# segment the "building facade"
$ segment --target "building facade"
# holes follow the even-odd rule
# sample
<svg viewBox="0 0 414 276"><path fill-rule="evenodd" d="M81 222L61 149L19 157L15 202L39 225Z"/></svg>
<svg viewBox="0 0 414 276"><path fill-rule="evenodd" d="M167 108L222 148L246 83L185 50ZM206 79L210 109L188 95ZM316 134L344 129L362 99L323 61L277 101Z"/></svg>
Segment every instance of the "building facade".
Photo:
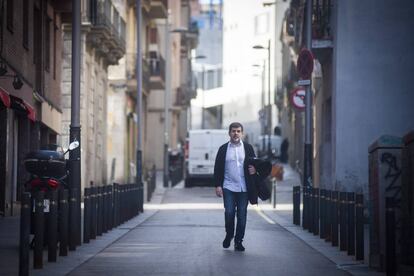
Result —
<svg viewBox="0 0 414 276"><path fill-rule="evenodd" d="M62 46L62 13L66 8L56 1L31 0L27 1L20 0L16 1L1 1L0 71L0 216L19 215L20 195L29 176L25 170L23 162L26 154L30 151L42 148L49 148L51 144L58 144L58 135L62 132L61 123L62 110L61 101L61 71L60 67Z"/></svg>
<svg viewBox="0 0 414 276"><path fill-rule="evenodd" d="M312 50L315 57L315 66L313 76L313 123L313 165L314 185L339 190L368 192L368 146L383 134L402 136L414 127L412 120L414 110L411 106L414 101L414 97L410 90L410 74L413 70L414 57L411 49L414 41L412 36L408 35L414 22L411 16L414 6L411 1L403 1L396 5L386 1L313 1ZM295 137L292 154L295 159L303 160L303 114L293 110L287 100L290 90L295 87L297 79L295 68L298 53L305 41L304 24L305 1L291 1L290 10L286 13L285 22L281 35L284 46L283 82L284 88L283 123L289 133Z"/></svg>

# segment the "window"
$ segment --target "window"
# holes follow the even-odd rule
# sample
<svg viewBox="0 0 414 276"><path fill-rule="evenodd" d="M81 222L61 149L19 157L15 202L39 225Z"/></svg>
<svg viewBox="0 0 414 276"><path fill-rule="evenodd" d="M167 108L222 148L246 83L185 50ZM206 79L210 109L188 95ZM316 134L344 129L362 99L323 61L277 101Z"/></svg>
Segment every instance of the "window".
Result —
<svg viewBox="0 0 414 276"><path fill-rule="evenodd" d="M23 0L23 47L26 49L30 48L29 47L29 30L28 32L29 24L29 0Z"/></svg>
<svg viewBox="0 0 414 276"><path fill-rule="evenodd" d="M255 17L254 21L255 34L258 35L267 33L269 30L269 14L267 13L263 13L265 14L261 14Z"/></svg>
<svg viewBox="0 0 414 276"><path fill-rule="evenodd" d="M14 3L13 5L14 0L7 0L7 14L6 12L7 18L7 29L11 32L13 32L13 19L14 7Z"/></svg>
<svg viewBox="0 0 414 276"><path fill-rule="evenodd" d="M50 48L51 44L50 35L50 31L51 19L48 17L46 17L45 20L45 55L44 60L45 64L44 66L46 71L49 71L50 69Z"/></svg>
<svg viewBox="0 0 414 276"><path fill-rule="evenodd" d="M58 28L55 24L56 20L56 17L54 21L53 39L53 79L56 79L56 75L57 59L56 61L57 55L57 50Z"/></svg>

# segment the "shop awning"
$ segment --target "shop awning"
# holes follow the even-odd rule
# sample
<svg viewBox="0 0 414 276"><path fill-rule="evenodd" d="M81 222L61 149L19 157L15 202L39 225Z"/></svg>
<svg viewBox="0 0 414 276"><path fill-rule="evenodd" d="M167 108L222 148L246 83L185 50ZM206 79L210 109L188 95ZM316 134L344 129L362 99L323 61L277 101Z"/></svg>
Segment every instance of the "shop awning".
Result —
<svg viewBox="0 0 414 276"><path fill-rule="evenodd" d="M33 122L37 121L36 120L36 112L34 108L29 104L20 98L19 98L12 95L10 97L10 108L11 108L22 113L26 113L27 114L27 118Z"/></svg>
<svg viewBox="0 0 414 276"><path fill-rule="evenodd" d="M0 99L7 108L10 108L11 102L9 94L2 88L0 86Z"/></svg>
<svg viewBox="0 0 414 276"><path fill-rule="evenodd" d="M36 114L35 110L31 105L24 101L23 102L26 108L27 112L28 119L32 121L33 122L37 121L36 120Z"/></svg>

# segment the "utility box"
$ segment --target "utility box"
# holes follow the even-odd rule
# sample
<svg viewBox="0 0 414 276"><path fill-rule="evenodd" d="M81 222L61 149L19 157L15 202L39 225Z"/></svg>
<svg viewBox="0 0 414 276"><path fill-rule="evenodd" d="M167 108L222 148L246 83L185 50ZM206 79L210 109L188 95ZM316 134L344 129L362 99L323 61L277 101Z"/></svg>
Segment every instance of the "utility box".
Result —
<svg viewBox="0 0 414 276"><path fill-rule="evenodd" d="M402 153L402 187L401 210L401 221L402 225L401 230L401 254L400 275L414 275L414 131L412 131L403 136L404 146Z"/></svg>
<svg viewBox="0 0 414 276"><path fill-rule="evenodd" d="M385 229L385 201L386 197L393 197L397 203L401 201L401 182L402 164L401 160L402 156L403 140L399 137L384 135L375 141L369 148L369 203L370 219L369 252L369 266L380 271L385 271L386 242ZM396 221L399 221L399 211L396 214ZM397 244L397 255L398 257L399 248ZM398 232L397 239L398 241Z"/></svg>

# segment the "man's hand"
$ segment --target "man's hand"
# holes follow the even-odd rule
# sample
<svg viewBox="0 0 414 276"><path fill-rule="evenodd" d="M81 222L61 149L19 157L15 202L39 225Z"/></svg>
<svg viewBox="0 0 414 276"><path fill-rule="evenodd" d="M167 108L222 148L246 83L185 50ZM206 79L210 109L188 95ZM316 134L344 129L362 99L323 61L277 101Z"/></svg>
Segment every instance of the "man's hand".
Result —
<svg viewBox="0 0 414 276"><path fill-rule="evenodd" d="M256 174L256 170L254 166L253 165L249 165L248 167L248 171L250 175L252 175Z"/></svg>
<svg viewBox="0 0 414 276"><path fill-rule="evenodd" d="M219 186L215 188L217 189L215 190L216 194L218 197L222 197L223 196L223 192L222 187Z"/></svg>

